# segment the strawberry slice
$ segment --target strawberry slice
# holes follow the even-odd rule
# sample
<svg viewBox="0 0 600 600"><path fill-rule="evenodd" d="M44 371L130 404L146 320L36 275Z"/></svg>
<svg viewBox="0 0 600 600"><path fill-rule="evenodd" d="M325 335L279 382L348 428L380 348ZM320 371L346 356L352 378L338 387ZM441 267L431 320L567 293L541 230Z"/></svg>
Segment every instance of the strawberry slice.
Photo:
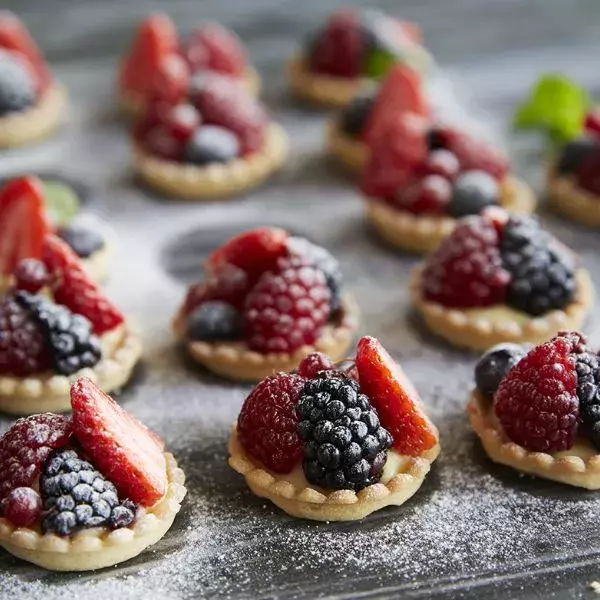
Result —
<svg viewBox="0 0 600 600"><path fill-rule="evenodd" d="M119 75L119 85L122 90L145 97L154 75L164 58L178 53L179 45L178 34L175 26L168 16L160 12L149 16L140 24L130 51L122 65Z"/></svg>
<svg viewBox="0 0 600 600"><path fill-rule="evenodd" d="M382 135L387 136L387 129L389 121L410 113L418 115L426 119L430 119L431 114L429 105L424 95L420 78L416 71L406 66L398 65L393 67L383 82L375 100L375 102L363 133L364 138L367 143L371 143Z"/></svg>
<svg viewBox="0 0 600 600"><path fill-rule="evenodd" d="M192 30L185 51L185 55L194 73L199 70L210 70L238 77L243 75L247 64L247 55L240 41L235 34L216 23L211 23Z"/></svg>
<svg viewBox="0 0 600 600"><path fill-rule="evenodd" d="M27 60L35 74L36 78L36 88L39 93L43 92L50 84L52 80L52 76L36 44L25 27L16 15L8 11L0 11L0 47L18 53Z"/></svg>
<svg viewBox="0 0 600 600"><path fill-rule="evenodd" d="M50 273L56 278L52 288L55 301L65 306L75 313L85 316L92 324L95 333L101 335L116 328L124 322L124 316L103 294L99 288L89 277L77 256L66 243L51 233L44 238L42 252L42 259Z"/></svg>
<svg viewBox="0 0 600 600"><path fill-rule="evenodd" d="M45 209L42 183L35 177L24 177L10 180L0 192L0 275L7 276L12 274L21 260L27 258L41 258L44 238L51 230Z"/></svg>
<svg viewBox="0 0 600 600"><path fill-rule="evenodd" d="M358 342L356 360L361 390L371 399L372 405L376 408L382 425L390 432L394 441L393 448L402 455L417 456L434 447L438 442L438 431L424 412L418 393L400 367L378 341L371 337L364 337Z"/></svg>
<svg viewBox="0 0 600 600"><path fill-rule="evenodd" d="M72 418L74 435L93 463L105 477L112 481L123 498L127 498L143 506L151 506L161 499L165 492L167 484L166 469L162 442L158 436L150 431L140 422L122 408L89 379L80 377L71 387Z"/></svg>

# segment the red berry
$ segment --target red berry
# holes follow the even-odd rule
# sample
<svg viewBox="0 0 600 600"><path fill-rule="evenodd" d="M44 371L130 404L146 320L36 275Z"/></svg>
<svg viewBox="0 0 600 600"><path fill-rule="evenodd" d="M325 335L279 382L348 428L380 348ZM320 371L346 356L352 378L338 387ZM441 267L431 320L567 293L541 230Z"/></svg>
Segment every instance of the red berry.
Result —
<svg viewBox="0 0 600 600"><path fill-rule="evenodd" d="M200 126L201 120L199 113L192 104L180 104L171 108L167 113L165 117L165 125L172 138L180 142L187 142L196 129Z"/></svg>
<svg viewBox="0 0 600 600"><path fill-rule="evenodd" d="M333 369L333 364L330 358L323 353L319 352L311 353L303 359L298 368L299 375L308 379L315 377L320 371L329 370Z"/></svg>
<svg viewBox="0 0 600 600"><path fill-rule="evenodd" d="M19 487L12 490L4 499L0 505L0 514L7 519L14 525L18 527L29 527L38 521L42 513L42 501L40 495L33 489L29 487Z"/></svg>
<svg viewBox="0 0 600 600"><path fill-rule="evenodd" d="M302 264L296 265L292 260L290 266L277 273L269 272L263 274L246 299L244 314L245 336L249 347L253 350L263 353L277 352L282 353L290 353L304 346L314 345L329 317L331 294L324 275L318 268Z"/></svg>
<svg viewBox="0 0 600 600"><path fill-rule="evenodd" d="M363 60L365 51L365 37L357 14L351 10L345 9L339 11L331 17L323 30L319 33L309 49L308 66L311 71L338 77L353 78L359 77L362 71Z"/></svg>
<svg viewBox="0 0 600 600"><path fill-rule="evenodd" d="M146 94L146 101L150 104L164 104L172 107L184 101L188 93L190 81L190 77L189 68L183 57L177 54L172 54L163 58L152 75Z"/></svg>
<svg viewBox="0 0 600 600"><path fill-rule="evenodd" d="M245 401L238 418L237 431L240 443L248 454L259 461L267 468L277 473L288 473L302 461L302 444L296 430L298 420L295 409L299 394L306 380L298 375L278 373L267 378L257 385Z"/></svg>
<svg viewBox="0 0 600 600"><path fill-rule="evenodd" d="M73 312L85 316L92 324L94 333L101 335L123 324L125 320L121 313L104 295L96 283L92 281L84 269L79 259L67 244L54 235L49 235L45 237L42 255L43 262L55 280L52 291L56 302L65 306Z"/></svg>
<svg viewBox="0 0 600 600"><path fill-rule="evenodd" d="M494 409L505 433L509 439L529 450L537 452L557 452L571 448L577 435L579 419L579 402L576 391L577 382L576 363L573 353L577 340L559 335L548 342L534 348L510 370L500 385L494 397Z"/></svg>
<svg viewBox="0 0 600 600"><path fill-rule="evenodd" d="M34 484L42 466L50 454L52 450L63 447L69 442L72 432L71 420L65 416L48 413L35 415L17 420L7 432L0 439L0 499L4 499L13 489L21 487L29 487Z"/></svg>
<svg viewBox="0 0 600 600"><path fill-rule="evenodd" d="M456 228L428 260L422 275L423 293L426 299L450 307L461 308L480 307L503 303L511 277L503 267L499 247L500 238L494 224L490 220L479 217L469 217L460 221Z"/></svg>
<svg viewBox="0 0 600 600"><path fill-rule="evenodd" d="M37 259L25 259L20 261L13 274L17 289L29 292L34 294L38 292L44 287L49 284L51 279L44 263Z"/></svg>
<svg viewBox="0 0 600 600"><path fill-rule="evenodd" d="M452 182L460 172L460 165L456 156L450 151L442 149L438 149L431 152L419 169L422 176L433 175L438 175Z"/></svg>
<svg viewBox="0 0 600 600"><path fill-rule="evenodd" d="M151 506L163 496L167 484L165 460L163 454L162 441L100 389L89 379L81 378L72 385L71 392L72 417L74 434L95 467L117 487L120 495L144 506Z"/></svg>
<svg viewBox="0 0 600 600"><path fill-rule="evenodd" d="M209 70L236 76L243 76L247 63L246 52L237 36L217 23L213 23L194 29L191 33L184 53L194 73L199 70Z"/></svg>
<svg viewBox="0 0 600 600"><path fill-rule="evenodd" d="M267 116L263 105L244 90L236 80L225 77L204 77L198 89L192 91L192 99L193 103L199 111L205 123L223 127L235 133L240 142L243 155L255 152L261 149L267 124Z"/></svg>
<svg viewBox="0 0 600 600"><path fill-rule="evenodd" d="M595 110L588 113L585 118L584 124L584 128L586 131L598 136L600 136L600 111Z"/></svg>
<svg viewBox="0 0 600 600"><path fill-rule="evenodd" d="M600 195L600 153L594 153L583 160L582 164L580 165L575 174L578 185L585 190L595 195Z"/></svg>
<svg viewBox="0 0 600 600"><path fill-rule="evenodd" d="M184 143L173 136L171 131L168 126L163 124L154 127L148 131L140 141L142 146L146 152L154 156L165 160L177 162L182 158L184 149Z"/></svg>
<svg viewBox="0 0 600 600"><path fill-rule="evenodd" d="M434 447L438 441L437 429L425 414L419 395L406 375L377 339L370 337L364 337L358 342L356 360L361 390L370 398L372 406L376 409L382 425L392 435L394 449L402 455L416 456Z"/></svg>
<svg viewBox="0 0 600 600"><path fill-rule="evenodd" d="M400 193L395 204L397 207L415 214L434 214L441 215L447 213L446 209L452 197L452 185L448 180L438 175L430 175L418 180Z"/></svg>

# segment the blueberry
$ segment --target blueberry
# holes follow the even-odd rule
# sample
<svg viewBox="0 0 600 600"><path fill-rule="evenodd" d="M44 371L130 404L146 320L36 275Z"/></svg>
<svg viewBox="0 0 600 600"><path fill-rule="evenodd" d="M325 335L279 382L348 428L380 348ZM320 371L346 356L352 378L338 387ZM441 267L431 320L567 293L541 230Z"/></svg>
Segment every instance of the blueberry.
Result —
<svg viewBox="0 0 600 600"><path fill-rule="evenodd" d="M188 142L185 151L185 159L187 162L199 165L205 165L213 163L226 163L238 157L240 153L240 145L237 137L230 131L222 127L211 125L204 125L197 129Z"/></svg>
<svg viewBox="0 0 600 600"><path fill-rule="evenodd" d="M59 228L58 234L71 248L80 258L86 258L105 247L105 240L103 236L96 231L81 225L74 225L70 225Z"/></svg>
<svg viewBox="0 0 600 600"><path fill-rule="evenodd" d="M475 368L475 379L477 388L482 395L487 399L491 399L497 390L500 383L507 374L526 354L526 348L522 345L511 343L503 343L495 346L488 350L479 360Z"/></svg>
<svg viewBox="0 0 600 600"><path fill-rule="evenodd" d="M578 170L584 160L593 155L600 152L600 143L595 139L591 137L583 137L566 143L562 148L558 160L556 168L558 173L562 175L571 174Z"/></svg>
<svg viewBox="0 0 600 600"><path fill-rule="evenodd" d="M458 218L468 215L478 214L485 208L492 205L498 205L500 194L499 186L496 180L490 175L482 171L466 171L457 177L454 184L452 197L448 207L450 213L453 217Z"/></svg>
<svg viewBox="0 0 600 600"><path fill-rule="evenodd" d="M188 328L187 332L190 339L195 341L236 340L241 336L242 320L238 311L230 305L220 301L210 301L201 305L190 314L188 318Z"/></svg>
<svg viewBox="0 0 600 600"><path fill-rule="evenodd" d="M35 83L31 75L21 60L14 54L0 49L0 117L15 112L23 111L33 105L36 99Z"/></svg>
<svg viewBox="0 0 600 600"><path fill-rule="evenodd" d="M370 95L362 95L355 98L346 109L342 112L340 120L340 127L343 132L349 136L354 137L359 137L362 133L373 106L374 101L374 97L371 93Z"/></svg>

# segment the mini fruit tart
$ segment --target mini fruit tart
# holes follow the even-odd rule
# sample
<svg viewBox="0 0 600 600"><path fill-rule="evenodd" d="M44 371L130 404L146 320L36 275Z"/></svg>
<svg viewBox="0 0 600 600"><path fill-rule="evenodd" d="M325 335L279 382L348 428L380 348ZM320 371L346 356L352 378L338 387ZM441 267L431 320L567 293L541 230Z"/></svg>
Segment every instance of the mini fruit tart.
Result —
<svg viewBox="0 0 600 600"><path fill-rule="evenodd" d="M453 232L414 274L411 285L412 302L430 330L457 346L481 351L501 342L542 343L563 328L575 329L582 325L593 304L594 289L588 272L579 266L577 257L542 228L535 216L508 216L503 210L497 209L460 220Z"/></svg>
<svg viewBox="0 0 600 600"><path fill-rule="evenodd" d="M548 194L551 205L559 212L572 220L591 227L600 228L600 170L600 130L593 135L588 133L563 145L549 170L548 177Z"/></svg>
<svg viewBox="0 0 600 600"><path fill-rule="evenodd" d="M401 369L376 339L364 336L359 342L354 366L347 370L336 368L330 358L320 353L311 354L302 361L297 373L276 373L261 381L245 401L229 442L229 465L243 476L254 494L268 499L292 516L321 521L356 521L386 506L403 504L418 491L439 452L438 432L426 415L417 392Z"/></svg>
<svg viewBox="0 0 600 600"><path fill-rule="evenodd" d="M381 238L399 249L419 253L432 252L452 230L460 217L479 213L489 206L501 206L510 212L528 214L534 210L536 203L535 197L527 185L510 174L507 159L491 145L455 127L432 123L427 103L420 90L420 85L414 72L404 67L395 67L383 84L361 133L369 145L359 148L365 153L366 165L362 175L361 190L364 195L367 218Z"/></svg>
<svg viewBox="0 0 600 600"><path fill-rule="evenodd" d="M210 255L205 266L206 280L191 287L173 322L174 331L193 359L215 373L230 379L248 381L259 381L276 371L292 371L306 355L316 351L323 351L337 360L343 358L352 342L358 326L358 310L351 296L343 292L343 278L338 262L327 250L300 237L293 237L283 230L275 228L259 228L234 237Z"/></svg>
<svg viewBox="0 0 600 600"><path fill-rule="evenodd" d="M468 406L468 413L473 428L479 437L486 452L493 461L509 466L521 472L593 490L600 489L600 357L589 349L585 337L576 332L561 331L555 338L531 349L515 344L503 344L490 349L479 361L475 370L476 389L472 393Z"/></svg>
<svg viewBox="0 0 600 600"><path fill-rule="evenodd" d="M141 22L130 50L122 62L118 79L119 102L123 110L130 115L141 115L155 94L157 84L168 81L168 93L173 101L183 101L188 97L195 78L207 73L214 73L230 78L238 83L251 95L258 95L260 87L260 76L249 64L246 50L237 36L217 23L208 23L194 28L185 42L181 41L175 25L166 14L152 14Z"/></svg>
<svg viewBox="0 0 600 600"><path fill-rule="evenodd" d="M42 260L24 259L18 264L14 274L14 287L0 298L0 411L12 414L32 414L43 411L63 411L69 409L69 391L71 383L80 376L89 376L108 392L119 389L128 381L141 354L141 342L125 321L124 317L89 278L79 260L67 244L54 235L48 235L44 240L41 252Z"/></svg>
<svg viewBox="0 0 600 600"><path fill-rule="evenodd" d="M281 126L269 122L265 108L258 100L247 94L233 79L215 75L204 75L194 88L188 103L173 104L160 100L150 105L133 130L134 169L142 180L151 187L167 195L190 200L201 200L235 195L259 185L283 164L287 155L287 137Z"/></svg>
<svg viewBox="0 0 600 600"><path fill-rule="evenodd" d="M65 241L80 259L87 273L96 281L103 281L107 278L109 251L106 238L98 223L94 222L87 224L81 219L73 219L60 220L46 200L48 189L37 177L22 177L8 181L0 190L0 293L13 283L13 277L20 261L26 258L41 259L44 240L48 234L53 233Z"/></svg>
<svg viewBox="0 0 600 600"><path fill-rule="evenodd" d="M15 15L7 11L0 11L0 149L16 147L39 141L47 137L58 128L67 105L67 96L65 88L54 80L38 48L25 27Z"/></svg>
<svg viewBox="0 0 600 600"><path fill-rule="evenodd" d="M358 11L351 8L343 8L332 15L324 26L310 38L309 42L300 54L295 55L288 63L288 79L293 93L299 97L320 105L340 107L347 106L357 94L374 87L377 81L395 64L409 65L423 76L429 69L433 60L421 44L421 33L418 27L412 23L401 21L374 10Z"/></svg>
<svg viewBox="0 0 600 600"><path fill-rule="evenodd" d="M61 571L88 571L116 565L132 558L159 541L171 527L186 494L185 477L172 455L165 452L162 440L116 403L89 379L81 377L70 389L71 417L49 413L39 414L20 419L0 438L0 547L17 557L50 570Z"/></svg>

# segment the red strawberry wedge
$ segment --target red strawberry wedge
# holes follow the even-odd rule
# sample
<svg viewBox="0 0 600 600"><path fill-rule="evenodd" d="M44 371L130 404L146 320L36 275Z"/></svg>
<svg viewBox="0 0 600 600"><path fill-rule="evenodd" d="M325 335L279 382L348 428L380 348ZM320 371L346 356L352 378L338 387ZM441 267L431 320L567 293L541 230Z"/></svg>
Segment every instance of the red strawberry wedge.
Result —
<svg viewBox="0 0 600 600"><path fill-rule="evenodd" d="M371 337L364 337L358 342L356 361L361 389L371 400L372 405L376 408L382 425L389 431L393 438L393 448L402 455L417 456L434 447L438 442L438 433L436 428L423 411L420 399L412 384L400 367L378 341Z"/></svg>
<svg viewBox="0 0 600 600"><path fill-rule="evenodd" d="M25 177L12 180L5 185L0 192L0 275L7 276L12 274L20 260L27 258L41 258L44 239L51 229L47 219L44 203L42 183L36 178L32 177Z"/></svg>
<svg viewBox="0 0 600 600"><path fill-rule="evenodd" d="M236 35L216 23L210 23L202 27L196 28L190 34L185 52L186 57L194 72L203 69L229 74L233 76L242 76L246 67L247 61L246 52Z"/></svg>
<svg viewBox="0 0 600 600"><path fill-rule="evenodd" d="M103 475L113 482L121 495L143 506L152 506L164 495L167 486L166 467L161 441L140 422L122 408L89 379L81 378L72 385L71 392L72 417L74 434L82 447Z"/></svg>
<svg viewBox="0 0 600 600"><path fill-rule="evenodd" d="M79 259L67 244L54 235L47 235L43 242L42 260L51 274L56 280L52 290L56 302L65 306L75 313L85 316L92 324L95 333L101 335L124 323L124 317L118 309L107 299L99 288L89 277L85 271Z"/></svg>

